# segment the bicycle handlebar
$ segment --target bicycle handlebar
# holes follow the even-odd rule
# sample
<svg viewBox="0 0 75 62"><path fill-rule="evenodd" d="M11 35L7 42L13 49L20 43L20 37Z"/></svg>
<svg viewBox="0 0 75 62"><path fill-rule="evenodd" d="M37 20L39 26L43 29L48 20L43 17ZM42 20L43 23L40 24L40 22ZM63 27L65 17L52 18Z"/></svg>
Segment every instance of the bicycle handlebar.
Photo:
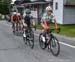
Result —
<svg viewBox="0 0 75 62"><path fill-rule="evenodd" d="M54 32L53 31L57 29L51 29L50 28L50 32ZM59 31L56 33L59 33L61 29L59 27L57 30Z"/></svg>

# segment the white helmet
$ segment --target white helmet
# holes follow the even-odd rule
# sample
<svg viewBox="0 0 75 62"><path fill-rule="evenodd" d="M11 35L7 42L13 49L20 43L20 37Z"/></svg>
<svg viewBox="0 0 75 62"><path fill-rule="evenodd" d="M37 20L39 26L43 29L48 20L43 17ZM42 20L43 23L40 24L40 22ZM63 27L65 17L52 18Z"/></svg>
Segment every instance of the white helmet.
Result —
<svg viewBox="0 0 75 62"><path fill-rule="evenodd" d="M51 6L47 6L46 9L46 11L51 10L52 12L52 7Z"/></svg>
<svg viewBox="0 0 75 62"><path fill-rule="evenodd" d="M18 13L14 12L13 11L13 15L16 15Z"/></svg>

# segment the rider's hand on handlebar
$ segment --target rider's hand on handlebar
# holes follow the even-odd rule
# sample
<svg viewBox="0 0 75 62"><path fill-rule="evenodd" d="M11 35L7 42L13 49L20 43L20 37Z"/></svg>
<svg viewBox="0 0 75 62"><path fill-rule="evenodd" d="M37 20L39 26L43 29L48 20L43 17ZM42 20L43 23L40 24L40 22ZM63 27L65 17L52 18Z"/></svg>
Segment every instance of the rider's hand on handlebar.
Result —
<svg viewBox="0 0 75 62"><path fill-rule="evenodd" d="M59 33L60 32L60 28L59 27L55 27L56 32Z"/></svg>
<svg viewBox="0 0 75 62"><path fill-rule="evenodd" d="M55 27L56 30L60 29L58 28L60 27Z"/></svg>

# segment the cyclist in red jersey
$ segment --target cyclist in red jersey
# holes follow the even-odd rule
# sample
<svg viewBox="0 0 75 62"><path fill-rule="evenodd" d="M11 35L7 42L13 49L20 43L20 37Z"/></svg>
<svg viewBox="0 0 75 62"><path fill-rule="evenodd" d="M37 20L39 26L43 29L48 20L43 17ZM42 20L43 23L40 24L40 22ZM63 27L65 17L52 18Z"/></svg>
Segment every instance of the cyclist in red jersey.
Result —
<svg viewBox="0 0 75 62"><path fill-rule="evenodd" d="M13 32L15 31L15 25L19 19L16 11L12 13L11 19ZM17 24L16 27L17 28ZM18 29L16 29L16 30L17 30Z"/></svg>

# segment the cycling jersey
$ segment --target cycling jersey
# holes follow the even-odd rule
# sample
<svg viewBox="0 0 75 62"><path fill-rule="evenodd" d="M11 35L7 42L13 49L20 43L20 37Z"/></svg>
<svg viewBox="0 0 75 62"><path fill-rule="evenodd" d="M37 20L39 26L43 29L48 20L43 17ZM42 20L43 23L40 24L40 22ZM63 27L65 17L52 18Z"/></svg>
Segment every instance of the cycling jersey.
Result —
<svg viewBox="0 0 75 62"><path fill-rule="evenodd" d="M27 25L28 26L32 25L31 24L31 19L32 19L34 18L30 15L25 15L24 20L26 21L24 21Z"/></svg>
<svg viewBox="0 0 75 62"><path fill-rule="evenodd" d="M45 21L49 22L53 22L51 21L56 18L55 17L53 14L49 15L46 13L44 14L43 15L43 16L41 20L41 22Z"/></svg>
<svg viewBox="0 0 75 62"><path fill-rule="evenodd" d="M13 21L18 21L18 16L17 15L13 15Z"/></svg>
<svg viewBox="0 0 75 62"><path fill-rule="evenodd" d="M18 15L19 20L23 19L22 18L21 15Z"/></svg>

